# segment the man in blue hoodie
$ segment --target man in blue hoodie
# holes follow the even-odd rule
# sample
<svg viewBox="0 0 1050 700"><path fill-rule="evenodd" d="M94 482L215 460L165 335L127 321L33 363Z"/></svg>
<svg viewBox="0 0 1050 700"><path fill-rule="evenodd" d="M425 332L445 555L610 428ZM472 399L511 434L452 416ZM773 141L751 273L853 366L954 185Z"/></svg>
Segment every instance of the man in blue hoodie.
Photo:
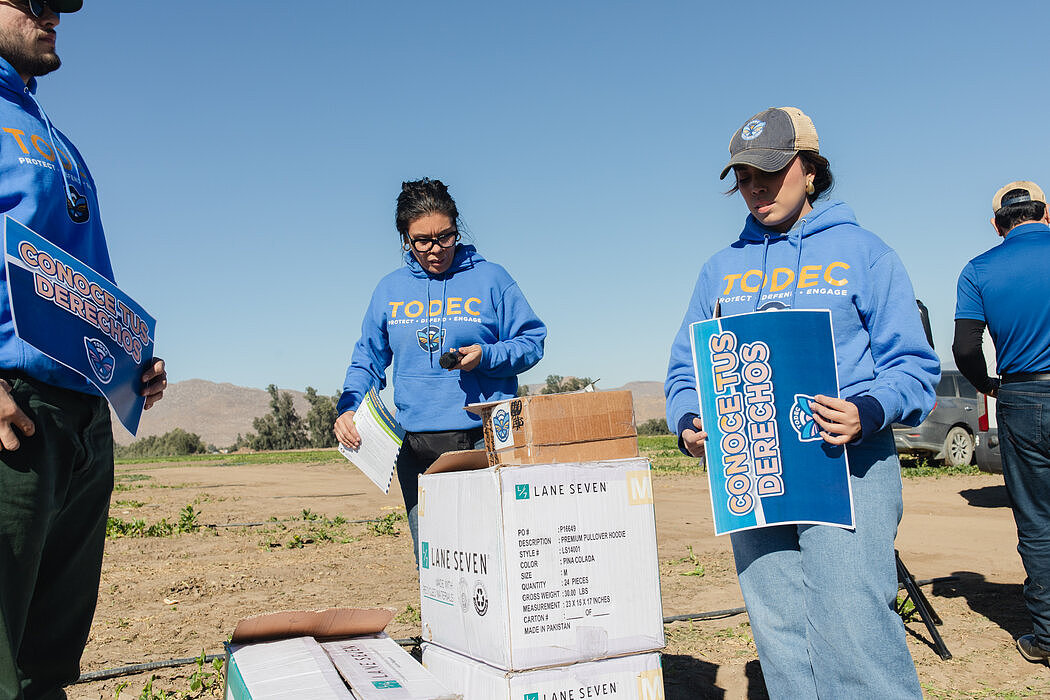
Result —
<svg viewBox="0 0 1050 700"><path fill-rule="evenodd" d="M0 700L65 697L62 686L76 680L96 603L113 475L112 431L107 403L87 380L21 341L15 334L5 270L0 265ZM66 137L53 126L36 100L37 78L57 69L61 63L55 49L60 13L80 10L83 0L0 0L0 212L23 223L113 281L112 269L100 219L95 184L81 156ZM163 361L156 358L142 376L146 409L161 398L167 380Z"/></svg>
<svg viewBox="0 0 1050 700"><path fill-rule="evenodd" d="M1034 630L1016 640L1019 651L1028 661L1046 663L1050 657L1050 464L1050 279L1045 272L1050 253L1050 219L1043 190L1033 182L1016 180L999 189L993 199L993 226L1003 242L967 263L958 280L953 351L959 369L976 388L997 398L997 417L1004 480L1008 490L1018 532L1018 550L1027 574L1023 592ZM983 331L987 326L995 347L999 379L989 378L982 348Z"/></svg>

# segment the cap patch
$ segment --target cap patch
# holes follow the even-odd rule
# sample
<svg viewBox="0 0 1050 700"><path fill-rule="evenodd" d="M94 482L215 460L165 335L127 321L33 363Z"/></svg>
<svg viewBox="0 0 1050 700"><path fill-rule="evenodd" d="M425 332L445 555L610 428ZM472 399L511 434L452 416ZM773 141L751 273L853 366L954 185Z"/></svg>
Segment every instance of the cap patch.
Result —
<svg viewBox="0 0 1050 700"><path fill-rule="evenodd" d="M745 124L741 130L740 135L741 139L747 141L753 140L761 135L767 122L755 119Z"/></svg>

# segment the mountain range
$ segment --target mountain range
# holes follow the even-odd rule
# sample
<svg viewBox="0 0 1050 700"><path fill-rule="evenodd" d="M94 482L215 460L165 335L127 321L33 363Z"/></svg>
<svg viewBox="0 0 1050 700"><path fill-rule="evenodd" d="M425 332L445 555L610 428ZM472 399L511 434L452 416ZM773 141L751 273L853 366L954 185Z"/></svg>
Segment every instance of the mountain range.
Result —
<svg viewBox="0 0 1050 700"><path fill-rule="evenodd" d="M197 379L191 379L169 384L162 401L143 414L137 435L133 437L114 419L114 438L117 444L126 445L136 439L154 435L162 435L176 428L199 435L203 442L221 448L234 444L238 434L245 435L252 432L252 420L269 412L269 394L265 390ZM617 389L632 391L636 422L640 424L652 418L661 418L665 415L662 382L640 381L627 384ZM309 408L302 391L280 389L292 395L294 408L304 418ZM545 385L528 385L531 393L538 393Z"/></svg>

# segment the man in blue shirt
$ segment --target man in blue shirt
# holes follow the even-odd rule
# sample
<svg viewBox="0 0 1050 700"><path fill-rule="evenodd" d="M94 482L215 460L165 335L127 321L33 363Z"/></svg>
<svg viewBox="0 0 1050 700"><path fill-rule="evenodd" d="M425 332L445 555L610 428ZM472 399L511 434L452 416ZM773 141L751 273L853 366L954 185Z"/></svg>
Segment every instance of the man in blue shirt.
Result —
<svg viewBox="0 0 1050 700"><path fill-rule="evenodd" d="M113 485L113 439L109 407L89 381L23 342L15 332L5 273L0 264L0 700L64 699L63 685L76 681L97 600L109 503ZM60 67L56 44L60 13L79 11L83 0L0 0L0 225L5 215L21 222L113 281L113 273L99 214L95 183L82 157L70 141L48 118L36 97L37 79ZM159 400L167 383L163 360L150 360L142 377L146 409Z"/></svg>
<svg viewBox="0 0 1050 700"><path fill-rule="evenodd" d="M1027 574L1023 593L1033 622L1033 633L1021 636L1016 642L1021 655L1029 661L1045 663L1050 659L1050 279L1047 264L1050 259L1050 221L1044 193L1034 182L1018 181L1003 186L994 196L992 224L1004 242L967 263L958 280L953 351L958 368L977 389L997 398L997 418L1004 478L1011 500L1019 539L1018 550ZM989 377L980 343L986 324L996 350L998 379Z"/></svg>

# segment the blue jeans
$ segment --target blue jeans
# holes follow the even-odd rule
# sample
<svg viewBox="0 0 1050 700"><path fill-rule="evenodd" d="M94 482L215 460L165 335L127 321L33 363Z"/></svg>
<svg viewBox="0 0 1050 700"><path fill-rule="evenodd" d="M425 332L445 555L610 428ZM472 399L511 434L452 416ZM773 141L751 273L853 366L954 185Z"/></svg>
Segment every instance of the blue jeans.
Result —
<svg viewBox="0 0 1050 700"><path fill-rule="evenodd" d="M775 699L922 698L917 676L907 645L903 623L894 608L898 588L894 550L897 527L903 511L900 472L891 431L887 429L848 449L856 530L820 525L774 526L731 534L737 570L769 696Z"/></svg>
<svg viewBox="0 0 1050 700"><path fill-rule="evenodd" d="M1018 550L1027 575L1024 585L1024 598L1031 617L1036 644L1045 649L1050 649L1050 381L1005 383L1000 388L997 405L997 418L1004 480L1009 494L1018 534Z"/></svg>

